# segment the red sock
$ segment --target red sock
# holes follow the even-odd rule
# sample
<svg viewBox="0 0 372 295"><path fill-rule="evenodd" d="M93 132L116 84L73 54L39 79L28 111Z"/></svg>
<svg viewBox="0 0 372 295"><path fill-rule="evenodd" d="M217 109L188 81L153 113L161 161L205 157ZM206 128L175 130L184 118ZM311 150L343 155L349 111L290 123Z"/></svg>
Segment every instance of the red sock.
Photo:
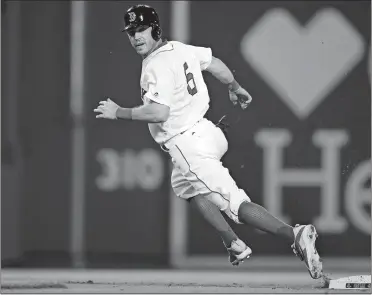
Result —
<svg viewBox="0 0 372 295"><path fill-rule="evenodd" d="M294 240L294 236L293 227L285 223L272 215L263 207L257 204L250 202L245 202L240 205L238 213L239 220L243 223L247 224L266 232L283 237L292 243Z"/></svg>
<svg viewBox="0 0 372 295"><path fill-rule="evenodd" d="M202 196L197 196L189 199L191 205L199 211L207 222L216 230L221 237L226 247L230 247L232 241L237 239L237 236L225 219L218 207L206 198Z"/></svg>

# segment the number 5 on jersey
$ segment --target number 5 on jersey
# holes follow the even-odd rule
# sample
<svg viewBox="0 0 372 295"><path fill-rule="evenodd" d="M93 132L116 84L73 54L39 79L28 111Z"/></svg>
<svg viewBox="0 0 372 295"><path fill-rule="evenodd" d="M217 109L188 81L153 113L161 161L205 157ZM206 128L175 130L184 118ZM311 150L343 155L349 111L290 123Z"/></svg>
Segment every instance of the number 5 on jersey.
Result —
<svg viewBox="0 0 372 295"><path fill-rule="evenodd" d="M184 66L184 72L186 77L187 83L187 89L190 95L195 95L198 91L195 82L193 74L191 72L187 73L186 72L188 68L188 64L185 62L183 66ZM193 87L190 86L190 81L192 81L192 85Z"/></svg>

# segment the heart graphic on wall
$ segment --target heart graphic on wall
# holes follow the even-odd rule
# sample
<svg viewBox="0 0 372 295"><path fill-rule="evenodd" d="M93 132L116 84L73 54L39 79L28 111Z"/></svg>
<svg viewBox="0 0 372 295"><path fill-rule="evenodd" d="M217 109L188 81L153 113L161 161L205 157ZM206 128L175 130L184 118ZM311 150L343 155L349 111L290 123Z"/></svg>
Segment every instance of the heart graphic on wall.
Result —
<svg viewBox="0 0 372 295"><path fill-rule="evenodd" d="M329 8L318 11L310 20L305 27L301 26L287 10L276 8L267 12L243 37L241 43L241 53L244 58L276 93L298 118L305 119L350 72L362 59L364 51L364 41L360 35L347 19L337 10L333 8Z"/></svg>

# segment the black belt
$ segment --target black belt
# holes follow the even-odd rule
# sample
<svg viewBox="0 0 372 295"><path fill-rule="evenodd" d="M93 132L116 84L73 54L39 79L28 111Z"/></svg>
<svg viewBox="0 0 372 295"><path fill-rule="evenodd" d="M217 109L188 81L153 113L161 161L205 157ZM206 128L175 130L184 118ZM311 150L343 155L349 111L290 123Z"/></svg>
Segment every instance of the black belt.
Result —
<svg viewBox="0 0 372 295"><path fill-rule="evenodd" d="M164 144L160 145L161 149L166 152L169 152L169 149L165 146L165 142ZM178 134L174 136L170 139L167 141L167 142L174 138L175 137L183 134L188 130L190 130L188 129L184 131L183 131Z"/></svg>
<svg viewBox="0 0 372 295"><path fill-rule="evenodd" d="M170 149L166 148L165 144L163 144L160 146L163 151L168 152L170 151L168 150Z"/></svg>
<svg viewBox="0 0 372 295"><path fill-rule="evenodd" d="M226 117L226 115L225 115L214 125L218 127L226 134L227 131L230 126L227 122L224 121ZM165 151L165 152L169 152L169 150L165 145L165 144L160 145L161 149ZM189 129L186 130L176 135L170 139L168 141L177 136L180 135L184 134L185 132L189 130ZM190 129L195 126L194 124ZM198 123L200 120L197 122Z"/></svg>

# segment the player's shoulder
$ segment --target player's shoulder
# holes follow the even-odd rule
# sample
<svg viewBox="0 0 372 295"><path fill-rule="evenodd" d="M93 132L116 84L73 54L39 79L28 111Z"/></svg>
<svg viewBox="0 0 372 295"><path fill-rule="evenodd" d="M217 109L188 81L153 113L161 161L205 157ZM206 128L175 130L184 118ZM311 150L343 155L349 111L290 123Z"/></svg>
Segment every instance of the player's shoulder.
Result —
<svg viewBox="0 0 372 295"><path fill-rule="evenodd" d="M155 70L156 72L163 71L172 70L174 62L174 59L180 58L180 57L191 53L189 45L181 42L171 40L173 41L166 41L166 44L157 50L150 56L144 60L143 69L145 71L151 71Z"/></svg>
<svg viewBox="0 0 372 295"><path fill-rule="evenodd" d="M173 52L175 50L175 46L178 46L172 43L174 42L165 41L163 45L147 57L144 61L147 64L154 64L163 62L163 61L169 57L169 53Z"/></svg>
<svg viewBox="0 0 372 295"><path fill-rule="evenodd" d="M172 58L175 53L180 53L180 51L187 49L188 45L178 41L172 41L174 40L170 41L166 41L166 44L157 50L153 55L151 59L154 60L164 60L168 58Z"/></svg>
<svg viewBox="0 0 372 295"><path fill-rule="evenodd" d="M170 62L170 57L166 48L163 49L165 50L161 52L161 54L154 55L151 59L147 60L143 67L143 72L153 72L160 73L172 70L172 62Z"/></svg>
<svg viewBox="0 0 372 295"><path fill-rule="evenodd" d="M167 67L168 64L169 66L169 60L173 58L173 54L178 46L179 46L179 42L171 41L166 41L166 43L154 52L148 57L145 59L143 63L145 68L152 69L150 68L159 67Z"/></svg>
<svg viewBox="0 0 372 295"><path fill-rule="evenodd" d="M185 47L188 45L179 41L177 41L171 40L173 41L168 41L168 43L172 45L174 48Z"/></svg>
<svg viewBox="0 0 372 295"><path fill-rule="evenodd" d="M169 59L169 55L164 52L163 54L159 54L155 56L152 57L146 64L145 68L149 69L148 70L160 68L158 69L164 69L169 67L170 66Z"/></svg>
<svg viewBox="0 0 372 295"><path fill-rule="evenodd" d="M185 43L178 41L172 41L168 42L171 43L174 47L176 49L182 49L189 50L195 47L194 45Z"/></svg>

